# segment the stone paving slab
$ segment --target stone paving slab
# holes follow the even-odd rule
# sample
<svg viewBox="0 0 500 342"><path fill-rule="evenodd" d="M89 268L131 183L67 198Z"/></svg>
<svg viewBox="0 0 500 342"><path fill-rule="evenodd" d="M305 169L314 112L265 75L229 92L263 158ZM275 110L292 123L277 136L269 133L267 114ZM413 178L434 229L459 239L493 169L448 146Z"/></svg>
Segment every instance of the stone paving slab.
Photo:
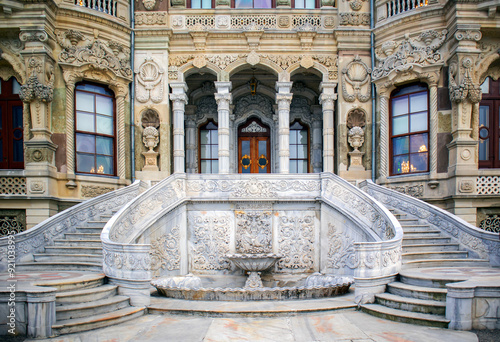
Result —
<svg viewBox="0 0 500 342"><path fill-rule="evenodd" d="M64 335L56 338L46 339L26 340L33 342L51 341L56 342L135 342L139 341L160 342L194 342L198 341L209 342L237 341L267 342L317 342L321 341L344 342L350 341L363 342L477 342L478 338L474 333L444 329L419 326L383 320L355 310L313 313L290 317L253 317L221 318L175 315L147 315L128 322L109 327L77 334Z"/></svg>

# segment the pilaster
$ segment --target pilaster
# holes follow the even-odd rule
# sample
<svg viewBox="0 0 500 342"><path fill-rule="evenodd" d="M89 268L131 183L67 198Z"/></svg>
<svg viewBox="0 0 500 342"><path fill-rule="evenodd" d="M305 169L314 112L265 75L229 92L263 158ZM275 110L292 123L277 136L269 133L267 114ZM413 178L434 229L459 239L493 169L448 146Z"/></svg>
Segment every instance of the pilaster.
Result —
<svg viewBox="0 0 500 342"><path fill-rule="evenodd" d="M278 124L279 128L278 132L279 150L279 173L289 173L290 155L289 141L290 111L290 106L292 98L291 87L292 89L292 82L276 82L276 102L278 106Z"/></svg>

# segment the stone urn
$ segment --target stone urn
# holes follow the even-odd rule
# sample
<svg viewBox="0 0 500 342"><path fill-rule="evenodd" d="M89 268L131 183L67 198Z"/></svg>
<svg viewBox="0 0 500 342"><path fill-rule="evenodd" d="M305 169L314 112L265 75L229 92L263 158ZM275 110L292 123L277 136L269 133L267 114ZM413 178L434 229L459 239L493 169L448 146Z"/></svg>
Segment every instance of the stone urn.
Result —
<svg viewBox="0 0 500 342"><path fill-rule="evenodd" d="M245 288L256 288L263 287L262 281L260 276L260 272L268 269L274 265L282 256L275 254L268 253L270 254L231 254L226 256L226 258L233 262L236 266L245 271L249 272L249 275L247 279L245 284Z"/></svg>

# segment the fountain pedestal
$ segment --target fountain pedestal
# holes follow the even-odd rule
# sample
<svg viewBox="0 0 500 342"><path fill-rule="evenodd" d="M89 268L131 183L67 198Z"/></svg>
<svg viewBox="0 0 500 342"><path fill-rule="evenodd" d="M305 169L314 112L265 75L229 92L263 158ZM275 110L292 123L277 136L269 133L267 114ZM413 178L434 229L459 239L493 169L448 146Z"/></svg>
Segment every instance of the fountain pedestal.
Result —
<svg viewBox="0 0 500 342"><path fill-rule="evenodd" d="M256 288L263 287L262 281L260 276L260 272L268 269L274 265L282 256L275 254L231 254L226 256L226 258L233 262L236 266L245 271L249 272L249 275L247 279L245 284L245 288Z"/></svg>

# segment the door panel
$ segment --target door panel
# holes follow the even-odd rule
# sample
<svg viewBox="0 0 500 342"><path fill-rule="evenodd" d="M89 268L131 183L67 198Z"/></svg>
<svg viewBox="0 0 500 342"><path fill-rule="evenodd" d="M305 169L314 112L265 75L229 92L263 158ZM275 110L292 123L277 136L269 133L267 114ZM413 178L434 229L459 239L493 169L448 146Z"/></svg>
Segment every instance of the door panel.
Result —
<svg viewBox="0 0 500 342"><path fill-rule="evenodd" d="M269 127L263 124L257 119L250 119L247 123L241 126L239 130L238 147L238 169L240 173L270 173L270 148Z"/></svg>

